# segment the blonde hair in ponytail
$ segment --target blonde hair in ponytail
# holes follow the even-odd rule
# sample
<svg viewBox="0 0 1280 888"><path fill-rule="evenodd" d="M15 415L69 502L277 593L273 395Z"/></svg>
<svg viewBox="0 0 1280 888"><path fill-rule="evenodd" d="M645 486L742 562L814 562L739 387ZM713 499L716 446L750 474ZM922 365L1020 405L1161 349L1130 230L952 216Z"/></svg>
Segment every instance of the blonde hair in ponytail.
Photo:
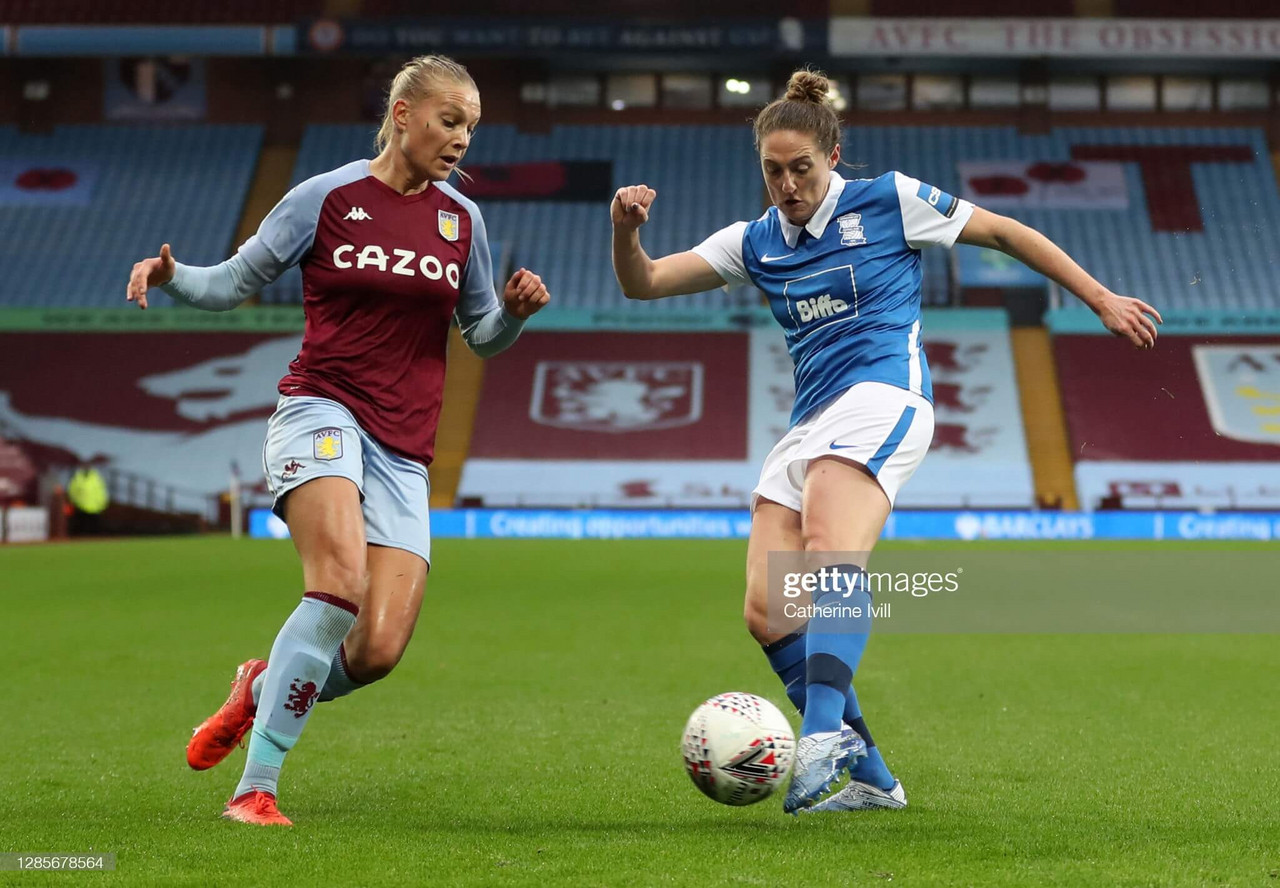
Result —
<svg viewBox="0 0 1280 888"><path fill-rule="evenodd" d="M426 97L441 84L458 84L475 88L475 83L465 67L452 59L441 55L425 55L414 58L405 64L393 79L389 88L387 101L383 119L376 137L376 146L379 153L389 144L395 132L395 125L392 115L395 102L402 99L412 104Z"/></svg>

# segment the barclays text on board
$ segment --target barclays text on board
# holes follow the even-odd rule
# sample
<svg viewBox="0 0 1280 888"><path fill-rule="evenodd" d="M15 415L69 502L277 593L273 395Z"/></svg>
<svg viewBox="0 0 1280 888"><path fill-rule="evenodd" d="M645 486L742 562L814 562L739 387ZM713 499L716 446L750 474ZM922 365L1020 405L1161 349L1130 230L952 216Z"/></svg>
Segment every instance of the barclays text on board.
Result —
<svg viewBox="0 0 1280 888"><path fill-rule="evenodd" d="M901 511L892 515L883 535L885 539L990 540L1280 540L1280 512L1244 512L1207 514L1196 512L1092 512L966 511ZM750 516L745 510L590 510L458 509L436 511L430 518L433 538L498 539L746 539L750 530ZM286 538L287 527L267 509L258 509L250 513L250 535L259 538Z"/></svg>

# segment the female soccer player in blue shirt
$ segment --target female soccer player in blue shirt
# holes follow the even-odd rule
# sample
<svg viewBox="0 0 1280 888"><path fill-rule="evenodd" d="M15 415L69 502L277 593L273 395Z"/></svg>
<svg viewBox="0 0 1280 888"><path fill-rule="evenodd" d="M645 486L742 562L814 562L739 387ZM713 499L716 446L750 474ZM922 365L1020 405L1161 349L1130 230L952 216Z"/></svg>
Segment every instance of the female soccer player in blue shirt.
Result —
<svg viewBox="0 0 1280 888"><path fill-rule="evenodd" d="M785 96L763 108L754 123L755 141L772 206L758 220L730 225L691 250L654 260L641 247L637 230L647 222L656 192L644 185L622 187L611 202L614 271L627 298L648 300L711 290L729 283L754 285L765 293L794 360L796 393L790 428L766 459L752 498L752 527L747 556L745 621L804 717L793 779L783 807L787 812L906 807L906 795L872 741L851 683L868 638L870 593L863 569L900 489L923 460L934 432L930 374L921 343L921 247L965 243L1003 251L1072 292L1096 313L1106 328L1143 349L1154 346L1160 314L1141 300L1113 294L1041 234L1011 219L988 212L896 171L871 179L846 180L835 171L841 157L839 118L828 100L829 82L820 74L802 69L791 76ZM768 555L777 552L799 552L833 578L815 592L807 624L779 627L779 614L769 614ZM821 799L846 766L852 778L841 791Z"/></svg>

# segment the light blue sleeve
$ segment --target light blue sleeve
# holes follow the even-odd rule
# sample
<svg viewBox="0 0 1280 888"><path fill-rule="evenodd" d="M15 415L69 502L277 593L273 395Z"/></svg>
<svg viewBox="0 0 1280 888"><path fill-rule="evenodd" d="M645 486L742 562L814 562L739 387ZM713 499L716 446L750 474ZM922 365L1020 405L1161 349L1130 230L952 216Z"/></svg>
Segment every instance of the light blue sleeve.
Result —
<svg viewBox="0 0 1280 888"><path fill-rule="evenodd" d="M211 311L228 311L279 278L287 268L301 261L314 241L319 215L325 199L332 190L368 175L368 161L357 161L304 181L287 193L262 222L257 232L248 239L231 259L212 267L186 266L176 262L174 278L160 288L177 300L196 308Z"/></svg>
<svg viewBox="0 0 1280 888"><path fill-rule="evenodd" d="M360 160L306 180L288 192L262 222L257 232L242 245L239 251L262 278L274 282L288 268L299 263L310 250L315 237L319 216L325 199L331 191L368 175L368 160Z"/></svg>
<svg viewBox="0 0 1280 888"><path fill-rule="evenodd" d="M486 226L478 206L447 183L435 183L437 187L456 200L467 210L472 222L472 231L470 251L460 289L460 296L455 314L465 342L472 351L481 357L490 357L503 351L516 341L526 322L506 313L496 293L493 276L492 259L488 243Z"/></svg>
<svg viewBox="0 0 1280 888"><path fill-rule="evenodd" d="M214 267L188 266L175 262L174 278L159 288L178 301L199 309L216 312L232 310L254 293L260 292L270 281L260 275L240 253Z"/></svg>
<svg viewBox="0 0 1280 888"><path fill-rule="evenodd" d="M491 357L503 351L514 343L524 328L525 322L511 315L502 307L495 308L464 325L461 316L459 322L464 340L470 349L481 358Z"/></svg>

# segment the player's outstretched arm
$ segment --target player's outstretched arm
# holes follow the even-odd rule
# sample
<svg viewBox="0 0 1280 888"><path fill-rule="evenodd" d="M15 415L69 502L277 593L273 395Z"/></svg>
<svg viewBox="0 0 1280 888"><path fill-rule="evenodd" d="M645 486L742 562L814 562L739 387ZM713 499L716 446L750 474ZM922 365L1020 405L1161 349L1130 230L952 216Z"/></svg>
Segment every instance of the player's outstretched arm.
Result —
<svg viewBox="0 0 1280 888"><path fill-rule="evenodd" d="M209 311L226 311L236 307L251 295L258 292L275 278L263 275L240 253L216 266L208 267L195 267L182 265L174 260L167 243L162 246L159 256L142 260L133 266L126 294L127 301L135 302L144 310L148 307L147 292L151 287L160 287L172 297L193 307Z"/></svg>
<svg viewBox="0 0 1280 888"><path fill-rule="evenodd" d="M655 260L651 259L640 244L638 229L648 221L650 208L657 194L654 190L643 184L619 188L610 204L613 233L612 257L616 277L625 296L630 299L650 300L702 292L722 287L726 283L705 259L690 251L675 254Z"/></svg>
<svg viewBox="0 0 1280 888"><path fill-rule="evenodd" d="M148 307L147 292L151 287L157 287L169 282L174 276L175 262L171 255L169 243L164 243L161 248L159 256L146 259L134 264L127 288L127 301L137 302L140 309L144 310Z"/></svg>
<svg viewBox="0 0 1280 888"><path fill-rule="evenodd" d="M1015 220L976 207L957 242L1000 250L1068 290L1094 311L1108 330L1131 341L1137 348L1153 348L1157 337L1157 323L1163 323L1159 311L1139 299L1117 295L1089 275L1065 252L1041 233Z"/></svg>

